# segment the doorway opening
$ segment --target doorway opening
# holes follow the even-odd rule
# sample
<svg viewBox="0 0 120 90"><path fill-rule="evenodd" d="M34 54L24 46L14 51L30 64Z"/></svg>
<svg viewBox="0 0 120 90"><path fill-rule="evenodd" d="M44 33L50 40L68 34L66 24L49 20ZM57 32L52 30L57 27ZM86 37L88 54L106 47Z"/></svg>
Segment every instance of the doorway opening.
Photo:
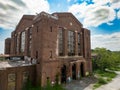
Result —
<svg viewBox="0 0 120 90"><path fill-rule="evenodd" d="M75 80L76 80L76 64L73 64L72 67L72 79Z"/></svg>
<svg viewBox="0 0 120 90"><path fill-rule="evenodd" d="M63 67L61 69L61 83L66 83L66 66L64 64Z"/></svg>
<svg viewBox="0 0 120 90"><path fill-rule="evenodd" d="M84 77L84 64L82 62L80 65L80 76L83 77Z"/></svg>

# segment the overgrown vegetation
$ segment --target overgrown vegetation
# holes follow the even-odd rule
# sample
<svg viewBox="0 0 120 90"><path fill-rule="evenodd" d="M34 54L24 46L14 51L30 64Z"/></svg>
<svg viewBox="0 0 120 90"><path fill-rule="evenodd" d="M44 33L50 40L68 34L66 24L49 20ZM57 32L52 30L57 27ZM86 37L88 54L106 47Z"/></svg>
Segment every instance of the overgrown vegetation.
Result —
<svg viewBox="0 0 120 90"><path fill-rule="evenodd" d="M93 89L95 89L101 86L102 85L106 84L111 81L112 81L112 77L113 79L117 74L114 72L105 71L97 70L93 73L95 73L95 75L98 79L97 83L94 84Z"/></svg>
<svg viewBox="0 0 120 90"><path fill-rule="evenodd" d="M4 57L0 57L0 61L4 61L6 59Z"/></svg>
<svg viewBox="0 0 120 90"><path fill-rule="evenodd" d="M92 53L96 53L96 57L97 58L93 59L93 66L94 70L97 69L101 69L99 70L104 71L107 67L109 69L114 68L118 68L118 67L120 64L120 51L116 52L118 51L115 52L108 50L104 48L96 48L96 49L92 51Z"/></svg>
<svg viewBox="0 0 120 90"><path fill-rule="evenodd" d="M104 48L97 48L94 50L92 50L92 53L96 54L96 55L93 60L93 71L95 75L98 79L98 82L95 84L93 89L95 89L101 86L102 85L107 83L112 80L112 77L113 79L116 75L117 74L113 71L120 71L120 52L118 51L113 52L113 51L108 50Z"/></svg>
<svg viewBox="0 0 120 90"><path fill-rule="evenodd" d="M62 85L61 85L57 82L59 82L59 77L60 76L56 75L56 83L53 85L51 85L51 83L48 77L47 81L47 85L45 87L37 86L33 86L31 82L31 81L28 80L24 88L22 89L25 90L65 90Z"/></svg>

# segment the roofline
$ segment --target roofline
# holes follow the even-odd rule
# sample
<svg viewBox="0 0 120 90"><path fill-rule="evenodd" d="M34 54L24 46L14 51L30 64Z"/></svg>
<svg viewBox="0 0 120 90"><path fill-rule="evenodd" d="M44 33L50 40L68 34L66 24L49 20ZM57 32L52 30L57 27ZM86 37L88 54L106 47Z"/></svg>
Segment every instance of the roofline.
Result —
<svg viewBox="0 0 120 90"><path fill-rule="evenodd" d="M15 32L17 30L19 26L22 21L22 20L26 19L27 20L33 20L34 16L36 15L23 15L19 22L18 23L15 29ZM33 17L33 18L30 18L30 16Z"/></svg>
<svg viewBox="0 0 120 90"><path fill-rule="evenodd" d="M82 25L81 22L70 12L56 12L51 14L66 14L70 15L74 18L77 23L81 25L81 27L83 27L83 23Z"/></svg>

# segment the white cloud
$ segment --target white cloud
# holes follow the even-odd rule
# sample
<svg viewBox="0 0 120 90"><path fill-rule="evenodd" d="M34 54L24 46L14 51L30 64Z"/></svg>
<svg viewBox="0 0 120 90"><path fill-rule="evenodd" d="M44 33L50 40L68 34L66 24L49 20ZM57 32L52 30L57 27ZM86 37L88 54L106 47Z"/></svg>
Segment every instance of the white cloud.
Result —
<svg viewBox="0 0 120 90"><path fill-rule="evenodd" d="M96 27L104 23L108 23L109 25L109 22L114 20L116 16L116 14L113 8L112 8L108 6L102 6L98 4L95 4L87 5L85 2L81 4L73 4L71 7L70 6L68 11L74 13L72 14L76 15L77 18L81 19L82 18L83 19L83 23L85 27L93 26Z"/></svg>
<svg viewBox="0 0 120 90"><path fill-rule="evenodd" d="M89 12L90 7L87 11L88 11L85 16L84 22L82 22L86 25L84 26L92 26L96 27L104 23L107 23L114 20L115 18L115 11L111 8L107 6L98 6L100 7L96 6L98 7L94 6L96 7L92 8L93 9Z"/></svg>
<svg viewBox="0 0 120 90"><path fill-rule="evenodd" d="M35 1L31 0L27 1L28 0L22 0L26 5L28 9L27 11L31 13L36 13L37 12L38 13L42 11L48 11L49 9L49 5L47 1L48 0L33 0Z"/></svg>
<svg viewBox="0 0 120 90"><path fill-rule="evenodd" d="M7 0L3 1L5 0L0 0L0 27L4 28L5 29L14 29L18 22L21 18L23 14L33 14L38 13L42 11L50 12L49 11L49 5L47 1L48 0L33 0L35 1L31 0L27 1L28 0Z"/></svg>
<svg viewBox="0 0 120 90"><path fill-rule="evenodd" d="M91 43L93 44L91 45L93 49L94 48L99 47L103 47L113 51L120 51L120 32L116 32L118 33L109 34L99 35L93 35L91 39L93 41Z"/></svg>
<svg viewBox="0 0 120 90"><path fill-rule="evenodd" d="M119 20L120 18L120 9L117 13L117 16Z"/></svg>
<svg viewBox="0 0 120 90"><path fill-rule="evenodd" d="M72 12L73 14L77 16L77 18L83 18L85 13L85 11L87 7L86 6L87 4L85 2L81 4L74 4L70 7L69 8L68 12Z"/></svg>
<svg viewBox="0 0 120 90"><path fill-rule="evenodd" d="M120 9L120 0L111 0L111 7L115 9Z"/></svg>
<svg viewBox="0 0 120 90"><path fill-rule="evenodd" d="M104 5L110 2L110 0L103 0L105 1L99 0L93 0L93 2L97 5Z"/></svg>
<svg viewBox="0 0 120 90"><path fill-rule="evenodd" d="M114 9L120 9L120 0L103 0L105 1L99 0L93 0L94 3L98 5L105 5L109 3L110 7L112 7Z"/></svg>

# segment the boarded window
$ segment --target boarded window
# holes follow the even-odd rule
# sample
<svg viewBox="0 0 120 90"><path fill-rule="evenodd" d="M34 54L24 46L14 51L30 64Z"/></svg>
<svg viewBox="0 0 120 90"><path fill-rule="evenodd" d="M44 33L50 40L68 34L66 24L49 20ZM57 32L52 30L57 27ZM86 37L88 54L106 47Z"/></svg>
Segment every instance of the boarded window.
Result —
<svg viewBox="0 0 120 90"><path fill-rule="evenodd" d="M8 90L15 90L16 84L16 74L12 73L10 74L8 74Z"/></svg>
<svg viewBox="0 0 120 90"><path fill-rule="evenodd" d="M27 72L23 72L23 78L22 85L23 83L23 88L26 87L27 82L29 77L29 73Z"/></svg>

